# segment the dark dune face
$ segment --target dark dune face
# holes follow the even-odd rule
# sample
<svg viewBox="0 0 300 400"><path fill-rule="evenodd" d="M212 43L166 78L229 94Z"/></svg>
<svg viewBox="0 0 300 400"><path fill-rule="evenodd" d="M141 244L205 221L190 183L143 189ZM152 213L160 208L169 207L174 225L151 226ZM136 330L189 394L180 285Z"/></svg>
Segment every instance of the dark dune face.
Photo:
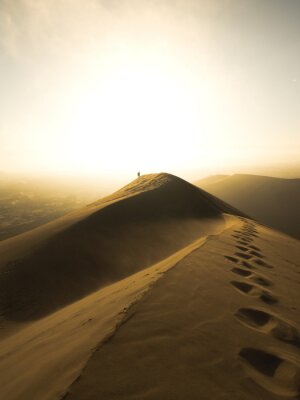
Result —
<svg viewBox="0 0 300 400"><path fill-rule="evenodd" d="M109 203L107 199L90 206L88 214L79 220L71 221L62 229L52 229L52 225L42 227L46 239L39 243L26 235L18 237L14 247L13 239L0 243L1 260L5 259L1 267L0 284L0 309L5 318L22 321L39 318L96 290L100 287L128 276L157 262L185 246L200 236L209 233L212 226L222 225L223 221L222 212L236 213L234 209L194 186L176 177L165 174L142 177L112 196L116 201ZM26 247L26 254L20 257L16 251L21 246Z"/></svg>
<svg viewBox="0 0 300 400"><path fill-rule="evenodd" d="M290 235L300 239L300 179L288 179L249 175L238 175L226 176L217 180L213 177L198 181L197 185L212 194L227 202L257 220Z"/></svg>

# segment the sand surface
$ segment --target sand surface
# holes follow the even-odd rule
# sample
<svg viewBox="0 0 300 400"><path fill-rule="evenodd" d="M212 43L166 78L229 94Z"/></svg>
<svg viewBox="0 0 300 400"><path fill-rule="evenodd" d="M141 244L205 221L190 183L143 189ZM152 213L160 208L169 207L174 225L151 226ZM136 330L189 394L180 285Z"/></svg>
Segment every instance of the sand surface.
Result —
<svg viewBox="0 0 300 400"><path fill-rule="evenodd" d="M160 174L143 177L106 199L36 230L1 243L0 292L1 325L0 330L0 398L5 400L112 399L284 399L300 397L300 317L299 312L300 290L300 242L239 215L236 210L175 177Z"/></svg>
<svg viewBox="0 0 300 400"><path fill-rule="evenodd" d="M204 245L187 256L157 282L144 298L128 311L128 318L107 343L98 349L90 359L79 378L70 388L66 399L186 399L271 399L297 397L300 393L300 340L299 329L300 317L298 308L300 297L299 242L280 235L250 222L245 221L219 235L209 238Z"/></svg>
<svg viewBox="0 0 300 400"><path fill-rule="evenodd" d="M189 245L166 259L146 269L116 283L108 286L57 312L36 322L14 325L14 333L3 339L0 344L0 398L13 399L59 399L65 392L68 386L77 378L88 359L97 347L109 340L121 324L128 318L127 310L139 301L142 297L162 275L190 253L204 244L208 237L203 236ZM223 229L234 222L230 219L223 228Z"/></svg>
<svg viewBox="0 0 300 400"><path fill-rule="evenodd" d="M92 293L100 288L117 281L154 264L178 251L200 237L212 233L214 229L224 224L223 212L236 212L232 208L192 185L176 177L165 174L158 174L141 177L129 185L109 197L39 228L7 240L0 242L0 320L22 322L36 320L45 316Z"/></svg>

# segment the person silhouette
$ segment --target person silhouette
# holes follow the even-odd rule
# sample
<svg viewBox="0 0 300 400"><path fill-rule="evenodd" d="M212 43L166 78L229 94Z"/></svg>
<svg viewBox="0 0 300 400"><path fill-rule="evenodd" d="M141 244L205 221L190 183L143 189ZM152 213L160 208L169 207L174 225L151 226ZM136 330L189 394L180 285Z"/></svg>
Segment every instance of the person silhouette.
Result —
<svg viewBox="0 0 300 400"><path fill-rule="evenodd" d="M137 176L140 177L140 171L138 171Z"/></svg>

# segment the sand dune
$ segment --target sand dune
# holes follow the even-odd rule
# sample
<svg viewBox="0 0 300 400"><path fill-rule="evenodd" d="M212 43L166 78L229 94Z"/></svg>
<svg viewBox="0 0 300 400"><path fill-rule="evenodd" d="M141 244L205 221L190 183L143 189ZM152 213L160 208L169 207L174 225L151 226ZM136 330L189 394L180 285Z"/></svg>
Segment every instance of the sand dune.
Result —
<svg viewBox="0 0 300 400"><path fill-rule="evenodd" d="M85 296L103 286L116 281L153 264L177 251L202 235L211 232L219 225L224 224L222 212L226 211L235 212L232 208L179 178L165 174L143 176L129 185L112 195L81 210L35 230L0 243L0 294L0 310L3 317L9 320L24 321L39 318Z"/></svg>
<svg viewBox="0 0 300 400"><path fill-rule="evenodd" d="M299 243L259 226L247 219L209 240L203 246L191 253L172 269L145 295L143 299L128 311L127 319L109 342L99 348L89 360L80 377L69 389L66 399L71 400L104 398L109 399L212 399L270 399L298 397L300 378L299 326L300 320L298 306L300 298L299 292L300 282L297 264L300 260ZM256 265L257 255L251 255L253 242L259 248L258 252L265 260L266 265ZM251 238L244 251L237 250L236 234L242 239ZM248 235L248 226L254 231L253 235ZM289 255L284 253L288 249Z"/></svg>
<svg viewBox="0 0 300 400"><path fill-rule="evenodd" d="M299 239L300 239L300 179L293 179L275 178L262 176L237 174L230 176L222 175L212 176L199 181L195 184L200 187L241 210L251 217L272 227L280 230Z"/></svg>
<svg viewBox="0 0 300 400"><path fill-rule="evenodd" d="M40 400L65 399L69 400L124 399L192 399L287 399L300 397L300 317L299 313L300 289L300 241L253 222L217 199L172 175L160 174L142 177L113 195L71 215L26 234L3 242L1 258L9 260L11 271L2 267L2 320L0 350L0 398L11 400ZM12 265L13 252L16 259L23 257L20 262ZM28 268L28 280L22 281ZM38 267L45 272L37 273Z"/></svg>

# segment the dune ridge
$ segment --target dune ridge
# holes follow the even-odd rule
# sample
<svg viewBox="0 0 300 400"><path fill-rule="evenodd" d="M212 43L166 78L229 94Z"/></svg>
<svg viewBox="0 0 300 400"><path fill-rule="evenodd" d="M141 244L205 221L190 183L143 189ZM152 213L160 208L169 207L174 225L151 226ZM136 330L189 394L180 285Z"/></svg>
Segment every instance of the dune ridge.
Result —
<svg viewBox="0 0 300 400"><path fill-rule="evenodd" d="M208 237L202 237L164 260L115 283L107 286L39 320L19 326L17 331L0 341L0 397L12 400L37 398L41 400L61 399L65 397L68 387L78 380L87 362L97 350L109 342L123 324L131 318L131 313L136 305L143 297L165 274L189 254L205 244ZM226 218L226 223L221 230L213 232L215 234L219 233L224 229L228 229L234 221Z"/></svg>
<svg viewBox="0 0 300 400"><path fill-rule="evenodd" d="M200 236L210 234L216 226L224 223L222 212L229 212L239 214L236 210L194 186L177 177L164 173L142 176L116 193L72 214L32 231L0 243L1 264L0 269L0 310L3 318L10 320L23 321L39 318L50 313L87 295L103 286L124 278L165 258L187 245Z"/></svg>
<svg viewBox="0 0 300 400"><path fill-rule="evenodd" d="M217 235L209 237L203 246L191 253L165 274L149 292L129 311L129 316L108 343L98 349L92 356L78 378L69 388L64 399L69 400L88 400L103 398L110 400L139 398L155 400L169 398L176 400L186 398L198 400L233 398L250 400L259 399L269 400L299 398L300 392L299 314L296 309L299 299L299 242L292 239L287 243L282 240L285 236L243 218L230 228ZM257 295L241 291L231 284L232 277L237 275L240 283L252 287L253 278L264 277L269 286L268 294L278 301L269 303L260 293L265 293L264 281L256 283ZM269 268L255 263L257 255L249 255L246 265L242 254L251 253L253 245L268 264ZM242 251L236 254L237 241L248 237L249 241ZM272 252L276 246L281 256ZM246 274L236 273L237 268ZM285 252L287 247L289 251L288 257Z"/></svg>

